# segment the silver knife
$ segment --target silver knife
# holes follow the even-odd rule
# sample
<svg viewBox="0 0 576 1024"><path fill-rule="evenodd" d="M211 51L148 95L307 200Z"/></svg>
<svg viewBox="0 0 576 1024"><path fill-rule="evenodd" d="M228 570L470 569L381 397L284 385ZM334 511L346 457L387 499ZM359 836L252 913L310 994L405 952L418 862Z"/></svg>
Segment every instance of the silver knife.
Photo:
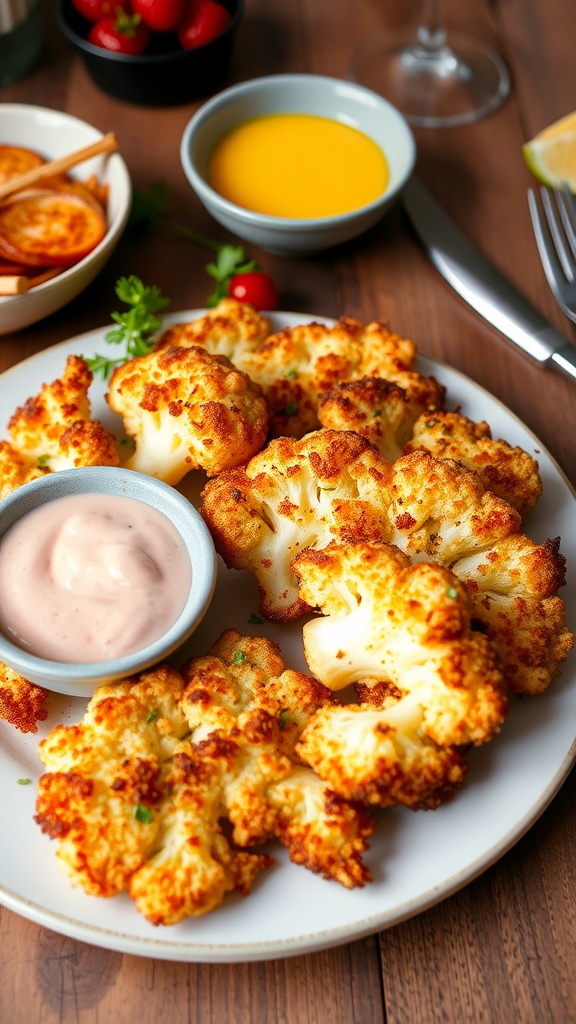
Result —
<svg viewBox="0 0 576 1024"><path fill-rule="evenodd" d="M559 332L533 307L464 234L423 185L413 177L404 188L402 196L405 209L430 258L442 275L463 299L519 349L543 366L553 368L576 381L576 347Z"/></svg>

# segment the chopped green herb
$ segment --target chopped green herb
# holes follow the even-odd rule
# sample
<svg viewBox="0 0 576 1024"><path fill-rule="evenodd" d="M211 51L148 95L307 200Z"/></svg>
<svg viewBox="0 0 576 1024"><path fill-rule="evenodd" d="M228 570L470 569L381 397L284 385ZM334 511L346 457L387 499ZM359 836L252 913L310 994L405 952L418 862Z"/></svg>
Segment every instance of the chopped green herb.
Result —
<svg viewBox="0 0 576 1024"><path fill-rule="evenodd" d="M153 815L151 810L146 806L142 804L137 804L135 809L134 816L137 821L144 824L151 824L153 819Z"/></svg>
<svg viewBox="0 0 576 1024"><path fill-rule="evenodd" d="M50 460L51 456L47 453L39 456L37 462L38 468L45 468L48 464Z"/></svg>
<svg viewBox="0 0 576 1024"><path fill-rule="evenodd" d="M156 314L167 305L169 301L157 286L146 286L135 274L119 279L116 284L116 296L130 308L124 313L112 312L112 319L118 326L106 332L104 337L107 344L124 345L124 354L115 359L99 354L92 358L85 356L85 360L94 377L100 375L105 381L115 368L131 358L146 354L151 351L153 343L153 335L160 329L161 321Z"/></svg>
<svg viewBox="0 0 576 1024"><path fill-rule="evenodd" d="M252 624L262 624L264 620L258 615L256 613L252 612L248 618L248 622Z"/></svg>
<svg viewBox="0 0 576 1024"><path fill-rule="evenodd" d="M455 600L458 598L458 591L453 587L449 587L447 591L447 594L450 599Z"/></svg>
<svg viewBox="0 0 576 1024"><path fill-rule="evenodd" d="M381 409L375 409L370 412L370 418L376 418L380 416L382 411Z"/></svg>
<svg viewBox="0 0 576 1024"><path fill-rule="evenodd" d="M285 406L284 411L285 415L289 416L294 415L299 412L299 407L298 403L294 402L290 402Z"/></svg>
<svg viewBox="0 0 576 1024"><path fill-rule="evenodd" d="M240 665L244 663L247 659L246 654L242 651L238 650L233 653L232 659L232 663L235 665Z"/></svg>
<svg viewBox="0 0 576 1024"><path fill-rule="evenodd" d="M155 711L150 711L147 716L146 721L147 723L151 723L155 721L157 719L159 715L158 711L153 710Z"/></svg>
<svg viewBox="0 0 576 1024"><path fill-rule="evenodd" d="M297 370L293 369L292 369L288 371L286 375L288 380L294 380L298 378L299 374Z"/></svg>
<svg viewBox="0 0 576 1024"><path fill-rule="evenodd" d="M290 712L286 709L282 709L279 714L279 727L281 731L284 731L286 727L290 724L291 720Z"/></svg>
<svg viewBox="0 0 576 1024"><path fill-rule="evenodd" d="M27 785L31 783L31 779L29 778L21 778L17 779L17 784L23 786Z"/></svg>

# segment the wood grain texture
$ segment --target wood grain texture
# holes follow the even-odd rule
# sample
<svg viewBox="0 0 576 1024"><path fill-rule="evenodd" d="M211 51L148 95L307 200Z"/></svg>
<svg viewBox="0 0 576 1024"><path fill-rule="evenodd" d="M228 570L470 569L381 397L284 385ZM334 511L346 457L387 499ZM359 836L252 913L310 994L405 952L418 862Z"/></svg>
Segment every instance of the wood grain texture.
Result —
<svg viewBox="0 0 576 1024"><path fill-rule="evenodd" d="M439 1024L569 1024L576 1021L576 785L574 773L539 820L501 860L455 896L381 935L304 957L252 964L180 964L121 955L67 939L0 907L0 1021L7 1024L173 1024ZM569 0L443 0L447 26L472 33L498 47L513 73L513 94L501 110L476 126L442 131L417 131L418 173L472 239L564 335L576 342L575 328L565 320L551 296L538 259L529 220L525 190L534 184L521 156L521 143L575 106L576 6ZM284 308L312 314L378 319L415 340L421 350L461 370L505 402L538 436L576 485L576 386L531 364L461 302L429 263L398 205L379 225L362 238L325 255L290 261L259 252L253 254L277 281ZM0 101L36 103L69 111L116 135L136 188L161 179L169 183L171 215L222 241L226 234L208 218L187 184L177 156L181 135L197 104L152 111L117 102L98 90L57 29L54 0L45 0L46 37L41 62L24 80L0 92ZM417 0L291 0L247 0L229 80L286 71L318 72L345 78L351 50L368 34L413 25L422 4ZM76 300L41 324L0 339L0 371L56 342L108 323L117 277L131 272L163 288L174 310L203 306L210 286L203 269L211 254L188 242L149 235L142 239L125 237L99 278Z"/></svg>

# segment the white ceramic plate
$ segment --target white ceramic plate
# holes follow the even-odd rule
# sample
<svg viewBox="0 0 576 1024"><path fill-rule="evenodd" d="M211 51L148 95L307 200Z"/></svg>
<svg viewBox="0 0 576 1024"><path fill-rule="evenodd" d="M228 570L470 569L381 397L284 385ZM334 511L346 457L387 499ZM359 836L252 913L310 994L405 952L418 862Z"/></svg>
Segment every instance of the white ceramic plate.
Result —
<svg viewBox="0 0 576 1024"><path fill-rule="evenodd" d="M50 717L36 736L24 736L0 721L0 802L4 824L0 857L0 903L51 930L100 946L133 954L177 961L230 962L277 958L304 953L343 943L382 930L414 915L455 892L501 857L531 826L551 801L569 772L576 755L576 669L573 655L545 695L514 702L501 735L470 755L471 772L456 799L434 812L413 812L398 808L382 812L366 861L374 876L373 885L351 892L290 863L282 846L271 846L277 865L261 873L249 897L230 896L217 911L172 927L156 929L137 913L127 894L103 901L72 888L56 861L56 848L33 821L37 780L41 772L36 743L56 724L80 721L86 701L55 695L50 696ZM538 455L545 495L525 520L525 532L538 542L560 535L569 568L568 584L562 593L571 617L575 606L576 524L574 493L551 457L510 411L464 376L429 359L420 358L419 371L436 376L448 389L448 406L490 424L495 435ZM288 665L306 670L301 647L301 626L249 626L248 617L257 606L256 586L248 574L226 569L221 563L215 600L185 654L205 654L224 627L234 626L247 634L256 630L279 641ZM17 404L62 373L67 353L90 354L103 351L103 331L96 331L62 344L24 362L0 377L0 432ZM113 429L118 427L103 400L104 386L94 386L93 412ZM297 314L276 314L274 327L312 319ZM197 310L166 317L168 322L195 318ZM30 778L31 785L18 785L21 778Z"/></svg>

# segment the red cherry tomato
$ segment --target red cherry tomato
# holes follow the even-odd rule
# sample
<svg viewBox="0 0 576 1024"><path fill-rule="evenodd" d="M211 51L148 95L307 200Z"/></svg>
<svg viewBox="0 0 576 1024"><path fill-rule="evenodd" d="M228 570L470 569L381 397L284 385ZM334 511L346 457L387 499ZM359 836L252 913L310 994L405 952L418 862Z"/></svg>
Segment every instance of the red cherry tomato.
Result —
<svg viewBox="0 0 576 1024"><path fill-rule="evenodd" d="M118 8L128 11L128 6L129 0L72 0L73 5L80 14L92 23L95 23L105 18L114 16Z"/></svg>
<svg viewBox="0 0 576 1024"><path fill-rule="evenodd" d="M107 50L126 55L139 56L146 50L151 38L150 30L141 21L140 17L126 14L118 13L116 17L105 18L93 25L87 37L88 41L95 45Z"/></svg>
<svg viewBox="0 0 576 1024"><path fill-rule="evenodd" d="M162 32L174 30L183 19L185 8L185 0L132 0L132 11L141 16L143 22L153 31Z"/></svg>
<svg viewBox="0 0 576 1024"><path fill-rule="evenodd" d="M191 0L187 7L184 17L178 28L178 34L181 45L185 49L191 49L201 46L220 35L231 19L230 12L215 0Z"/></svg>
<svg viewBox="0 0 576 1024"><path fill-rule="evenodd" d="M229 288L229 296L239 301L253 306L259 310L273 311L277 309L279 301L277 289L270 276L263 272L255 271L233 276L230 281Z"/></svg>

